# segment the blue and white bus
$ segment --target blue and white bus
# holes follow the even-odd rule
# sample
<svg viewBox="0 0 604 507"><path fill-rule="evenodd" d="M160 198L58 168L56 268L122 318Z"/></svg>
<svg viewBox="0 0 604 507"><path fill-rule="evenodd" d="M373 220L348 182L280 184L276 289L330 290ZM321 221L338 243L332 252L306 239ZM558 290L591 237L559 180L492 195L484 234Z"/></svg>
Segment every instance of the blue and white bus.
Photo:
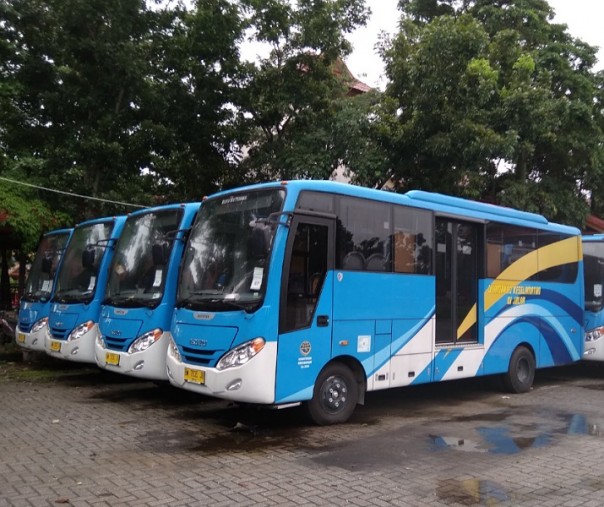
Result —
<svg viewBox="0 0 604 507"><path fill-rule="evenodd" d="M282 407L304 403L311 418L320 425L346 421L368 391L501 373L509 391L526 392L532 387L535 369L566 364L582 358L583 272L580 230L550 223L541 215L414 190L403 195L326 181L292 181L251 186L215 194L204 201L188 240L182 266L167 361L169 379L174 386L237 402Z"/></svg>
<svg viewBox="0 0 604 507"><path fill-rule="evenodd" d="M583 359L593 361L604 361L604 296L603 292L604 282L604 234L597 234L583 237L584 272L585 282L585 339Z"/></svg>
<svg viewBox="0 0 604 507"><path fill-rule="evenodd" d="M62 258L65 247L74 229L57 229L44 234L40 241L26 281L25 290L21 299L18 314L18 322L15 330L16 336L16 343L25 350L43 352L45 345L48 317L50 311L51 299L54 293L56 274Z"/></svg>
<svg viewBox="0 0 604 507"><path fill-rule="evenodd" d="M145 209L129 215L116 246L102 307L98 335L95 346L96 362L101 368L141 378L167 381L166 368L167 337L166 333L169 329L175 302L178 273L186 235L199 208L200 203L166 205Z"/></svg>
<svg viewBox="0 0 604 507"><path fill-rule="evenodd" d="M48 330L45 342L45 350L49 355L66 360L89 363L95 363L94 345L98 331L98 324L100 309L115 244L121 233L126 217L120 216L95 219L78 224L75 228L66 248L57 276L56 290L53 296L48 322Z"/></svg>

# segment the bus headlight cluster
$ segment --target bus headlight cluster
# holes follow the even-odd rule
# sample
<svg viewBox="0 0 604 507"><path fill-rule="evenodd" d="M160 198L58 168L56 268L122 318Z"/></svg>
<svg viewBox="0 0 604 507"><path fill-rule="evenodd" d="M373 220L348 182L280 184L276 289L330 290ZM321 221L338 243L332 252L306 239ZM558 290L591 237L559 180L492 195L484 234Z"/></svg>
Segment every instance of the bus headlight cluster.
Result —
<svg viewBox="0 0 604 507"><path fill-rule="evenodd" d="M131 344L128 350L128 353L132 353L141 352L147 349L161 338L164 330L157 328L140 336Z"/></svg>
<svg viewBox="0 0 604 507"><path fill-rule="evenodd" d="M598 327L586 332L585 335L585 341L593 341L597 340L604 335L604 327Z"/></svg>
<svg viewBox="0 0 604 507"><path fill-rule="evenodd" d="M67 339L68 342L79 340L83 336L92 329L94 325L94 321L88 321L76 327L69 335Z"/></svg>
<svg viewBox="0 0 604 507"><path fill-rule="evenodd" d="M177 346L173 339L174 338L170 338L168 345L168 354L173 358L179 362L181 362L181 357Z"/></svg>
<svg viewBox="0 0 604 507"><path fill-rule="evenodd" d="M45 317L34 323L31 329L31 333L34 333L39 331L47 325L48 319L49 318Z"/></svg>
<svg viewBox="0 0 604 507"><path fill-rule="evenodd" d="M106 344L103 336L99 333L96 338L97 343L99 347L104 349L106 348Z"/></svg>
<svg viewBox="0 0 604 507"><path fill-rule="evenodd" d="M264 348L265 342L264 338L259 337L240 345L228 352L218 361L217 368L219 370L223 370L232 367L240 366L246 363L256 355Z"/></svg>

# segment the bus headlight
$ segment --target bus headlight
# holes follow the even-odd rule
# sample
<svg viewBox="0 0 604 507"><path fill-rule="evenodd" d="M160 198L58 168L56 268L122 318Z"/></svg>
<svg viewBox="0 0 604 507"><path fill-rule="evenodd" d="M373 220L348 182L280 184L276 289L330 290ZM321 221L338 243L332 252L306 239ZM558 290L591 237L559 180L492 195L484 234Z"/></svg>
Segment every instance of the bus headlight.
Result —
<svg viewBox="0 0 604 507"><path fill-rule="evenodd" d="M259 337L242 344L231 350L224 355L222 357L218 362L217 367L218 370L223 370L232 367L240 366L246 363L256 355L264 348L265 342L264 338Z"/></svg>
<svg viewBox="0 0 604 507"><path fill-rule="evenodd" d="M140 336L131 344L128 350L128 353L132 353L141 352L147 349L162 337L163 331L162 329L157 328Z"/></svg>
<svg viewBox="0 0 604 507"><path fill-rule="evenodd" d="M75 341L79 339L92 329L94 325L94 321L88 321L76 327L69 335L67 339L68 342Z"/></svg>
<svg viewBox="0 0 604 507"><path fill-rule="evenodd" d="M104 339L101 333L99 333L96 338L97 342L97 345L101 348L105 349L106 348L106 344Z"/></svg>
<svg viewBox="0 0 604 507"><path fill-rule="evenodd" d="M586 332L585 335L585 341L593 341L597 340L603 336L604 334L604 327L598 327Z"/></svg>
<svg viewBox="0 0 604 507"><path fill-rule="evenodd" d="M179 362L181 362L181 356L180 354L177 346L173 339L174 338L170 338L168 345L168 354L172 357Z"/></svg>
<svg viewBox="0 0 604 507"><path fill-rule="evenodd" d="M47 325L48 319L49 318L45 317L34 323L31 329L31 333L34 333L39 331L44 327Z"/></svg>

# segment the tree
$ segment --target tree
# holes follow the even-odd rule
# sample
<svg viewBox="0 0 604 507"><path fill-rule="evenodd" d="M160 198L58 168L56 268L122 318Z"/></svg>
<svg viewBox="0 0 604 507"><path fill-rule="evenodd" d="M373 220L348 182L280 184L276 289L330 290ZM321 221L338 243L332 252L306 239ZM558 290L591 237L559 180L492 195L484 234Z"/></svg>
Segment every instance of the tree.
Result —
<svg viewBox="0 0 604 507"><path fill-rule="evenodd" d="M552 219L581 224L589 208L584 195L593 189L602 164L602 116L596 100L600 84L591 70L595 62L595 49L569 35L565 26L552 23L553 12L545 0L404 0L400 2L403 15L401 31L391 44L382 48L391 82L387 91L399 104L399 123L392 163L401 188L417 187L477 198L542 213Z"/></svg>
<svg viewBox="0 0 604 507"><path fill-rule="evenodd" d="M331 150L329 130L348 90L346 80L339 79L334 72L336 65L351 49L345 35L366 22L368 13L363 0L299 0L295 6L284 0L242 0L250 28L255 31L254 39L265 44L270 48L268 56L248 65L248 77L241 95L241 143L246 149L246 156L241 165L244 173L251 180L303 177L328 178L340 162L339 155Z"/></svg>

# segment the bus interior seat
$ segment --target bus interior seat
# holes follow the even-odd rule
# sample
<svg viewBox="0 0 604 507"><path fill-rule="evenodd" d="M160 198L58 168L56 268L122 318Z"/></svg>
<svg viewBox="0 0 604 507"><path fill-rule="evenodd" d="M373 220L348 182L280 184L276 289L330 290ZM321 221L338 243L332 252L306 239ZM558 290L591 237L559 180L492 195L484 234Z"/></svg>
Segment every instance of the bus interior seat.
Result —
<svg viewBox="0 0 604 507"><path fill-rule="evenodd" d="M343 269L350 270L354 270L361 271L365 269L365 259L362 253L357 251L351 251L344 256L343 263Z"/></svg>
<svg viewBox="0 0 604 507"><path fill-rule="evenodd" d="M368 271L387 271L387 260L385 256L379 253L374 253L369 256L365 264L365 269Z"/></svg>

